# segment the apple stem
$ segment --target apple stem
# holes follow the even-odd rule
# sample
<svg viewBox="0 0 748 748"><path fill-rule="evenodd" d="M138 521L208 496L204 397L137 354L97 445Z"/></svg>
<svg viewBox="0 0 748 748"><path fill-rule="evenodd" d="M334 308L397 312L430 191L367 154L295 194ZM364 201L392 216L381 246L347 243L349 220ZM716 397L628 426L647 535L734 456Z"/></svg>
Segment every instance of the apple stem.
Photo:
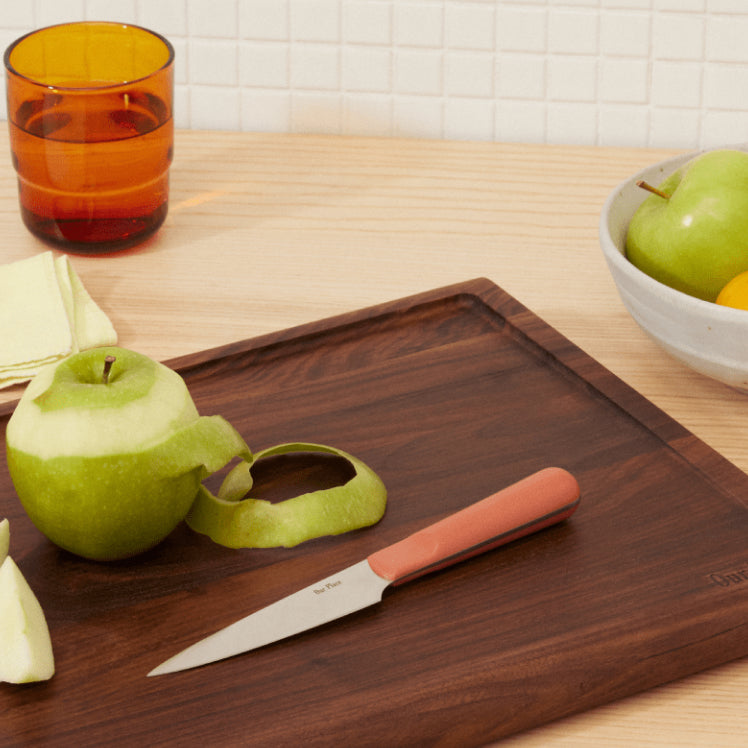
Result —
<svg viewBox="0 0 748 748"><path fill-rule="evenodd" d="M102 380L103 384L108 384L110 372L113 364L116 360L116 357L112 355L107 355L104 362L104 367L103 371Z"/></svg>
<svg viewBox="0 0 748 748"><path fill-rule="evenodd" d="M664 199L669 200L671 197L664 192L642 180L636 182L637 186L650 192Z"/></svg>

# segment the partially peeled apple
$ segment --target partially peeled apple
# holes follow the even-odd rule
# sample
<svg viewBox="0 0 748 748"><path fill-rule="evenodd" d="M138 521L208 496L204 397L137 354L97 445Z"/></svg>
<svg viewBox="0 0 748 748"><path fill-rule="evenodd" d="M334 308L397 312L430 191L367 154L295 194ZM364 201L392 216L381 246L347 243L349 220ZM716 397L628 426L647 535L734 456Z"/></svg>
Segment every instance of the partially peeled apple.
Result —
<svg viewBox="0 0 748 748"><path fill-rule="evenodd" d="M6 427L6 447L9 472L22 505L37 528L58 546L87 559L110 561L136 555L157 545L183 520L193 529L230 548L290 546L324 535L334 535L377 523L385 511L387 491L379 477L364 462L338 449L317 444L293 443L267 448L254 456L239 432L220 415L200 416L183 379L177 372L141 354L116 346L83 351L38 374L29 384ZM344 484L273 503L248 497L253 487L251 469L257 457L285 454L291 451L332 453L349 461L354 476ZM207 490L202 481L237 457L238 461L225 479L216 497Z"/></svg>
<svg viewBox="0 0 748 748"><path fill-rule="evenodd" d="M78 555L95 560L114 560L138 554L158 544L184 519L195 498L202 480L237 456L251 458L249 448L237 431L220 416L200 416L183 379L176 372L144 355L117 347L102 347L79 353L40 373L28 386L7 425L6 440L8 468L17 493L32 522L55 544Z"/></svg>

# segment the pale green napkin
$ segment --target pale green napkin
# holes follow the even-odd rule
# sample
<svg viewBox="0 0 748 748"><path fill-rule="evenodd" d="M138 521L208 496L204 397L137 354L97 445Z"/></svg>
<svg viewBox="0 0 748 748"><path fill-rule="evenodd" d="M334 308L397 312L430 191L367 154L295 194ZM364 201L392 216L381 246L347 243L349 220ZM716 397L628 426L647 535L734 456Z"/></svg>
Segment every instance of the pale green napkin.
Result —
<svg viewBox="0 0 748 748"><path fill-rule="evenodd" d="M117 343L117 335L108 317L89 295L66 255L55 257L49 251L23 260L0 266L0 388L31 379L42 368L80 350Z"/></svg>

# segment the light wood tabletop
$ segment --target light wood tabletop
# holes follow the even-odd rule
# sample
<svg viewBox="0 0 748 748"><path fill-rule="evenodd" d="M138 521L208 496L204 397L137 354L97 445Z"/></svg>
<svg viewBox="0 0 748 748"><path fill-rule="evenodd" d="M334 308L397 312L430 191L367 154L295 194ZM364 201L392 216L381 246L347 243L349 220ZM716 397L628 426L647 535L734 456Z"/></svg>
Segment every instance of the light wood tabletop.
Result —
<svg viewBox="0 0 748 748"><path fill-rule="evenodd" d="M271 134L181 131L177 132L169 217L159 233L140 247L108 256L72 256L72 263L92 296L108 314L118 332L121 345L164 360L477 277L488 277L744 471L748 471L748 396L695 373L669 357L640 330L623 308L598 246L598 220L604 200L620 180L675 151ZM748 746L748 660L741 660L506 740L506 746ZM0 171L0 263L25 258L48 249L25 230L18 211L15 174L8 156ZM22 387L0 390L0 403L19 397ZM0 145L9 154L7 135L1 135Z"/></svg>

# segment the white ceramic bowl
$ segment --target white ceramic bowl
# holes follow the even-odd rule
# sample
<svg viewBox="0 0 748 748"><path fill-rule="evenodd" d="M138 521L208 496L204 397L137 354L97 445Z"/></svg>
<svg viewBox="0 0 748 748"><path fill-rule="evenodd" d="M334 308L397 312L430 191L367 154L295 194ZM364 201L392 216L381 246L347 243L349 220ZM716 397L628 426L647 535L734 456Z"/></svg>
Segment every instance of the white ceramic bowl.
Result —
<svg viewBox="0 0 748 748"><path fill-rule="evenodd" d="M656 185L697 153L691 153L678 156L648 167L619 185L607 199L601 215L599 233L602 250L624 306L641 328L671 355L700 373L742 390L748 390L748 311L726 307L692 297L658 282L635 267L625 257L625 238L630 219L648 193L635 185L641 178Z"/></svg>

